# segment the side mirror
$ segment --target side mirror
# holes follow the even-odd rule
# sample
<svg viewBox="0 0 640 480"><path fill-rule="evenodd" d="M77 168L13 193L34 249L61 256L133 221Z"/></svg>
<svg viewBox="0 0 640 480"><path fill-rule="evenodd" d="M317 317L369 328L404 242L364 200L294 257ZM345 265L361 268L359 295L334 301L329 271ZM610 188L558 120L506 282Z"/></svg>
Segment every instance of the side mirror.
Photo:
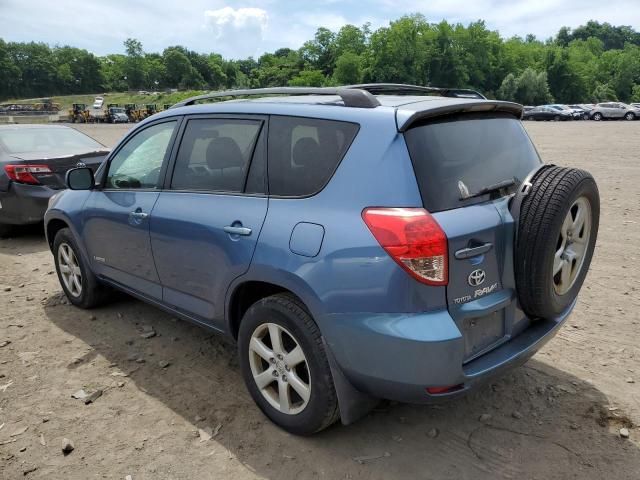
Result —
<svg viewBox="0 0 640 480"><path fill-rule="evenodd" d="M93 171L87 167L71 168L66 174L66 183L68 188L72 190L90 190L94 187L95 183Z"/></svg>

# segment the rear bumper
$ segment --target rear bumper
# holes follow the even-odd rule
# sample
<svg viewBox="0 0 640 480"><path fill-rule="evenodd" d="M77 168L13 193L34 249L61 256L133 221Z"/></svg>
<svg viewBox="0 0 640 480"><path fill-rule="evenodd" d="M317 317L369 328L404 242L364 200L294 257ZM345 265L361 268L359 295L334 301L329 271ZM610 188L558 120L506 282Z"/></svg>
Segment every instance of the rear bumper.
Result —
<svg viewBox="0 0 640 480"><path fill-rule="evenodd" d="M491 351L463 365L464 345L462 335L447 310L420 314L343 314L326 316L322 325L323 333L340 368L355 388L374 397L410 403L433 403L463 394L484 381L506 370L523 364L556 334L571 312L573 305L560 317L553 320L536 320L518 335ZM426 387L439 387L461 385L455 392L433 395L427 393Z"/></svg>
<svg viewBox="0 0 640 480"><path fill-rule="evenodd" d="M58 191L42 185L32 185L15 183L11 182L7 191L0 191L0 223L16 225L22 225L42 222L48 205L49 198Z"/></svg>

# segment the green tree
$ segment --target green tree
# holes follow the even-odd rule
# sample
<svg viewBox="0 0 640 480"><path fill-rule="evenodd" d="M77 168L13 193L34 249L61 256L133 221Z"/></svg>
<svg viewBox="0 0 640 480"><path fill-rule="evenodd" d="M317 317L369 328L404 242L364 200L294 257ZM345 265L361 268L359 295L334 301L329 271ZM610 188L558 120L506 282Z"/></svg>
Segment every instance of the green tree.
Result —
<svg viewBox="0 0 640 480"><path fill-rule="evenodd" d="M126 59L124 68L127 84L130 89L136 89L144 86L144 54L141 42L132 38L128 38L124 43L126 54Z"/></svg>
<svg viewBox="0 0 640 480"><path fill-rule="evenodd" d="M368 26L366 26L361 29L353 25L348 24L343 26L338 32L335 37L334 44L334 51L336 58L348 52L358 55L362 55L365 51L367 47Z"/></svg>
<svg viewBox="0 0 640 480"><path fill-rule="evenodd" d="M342 54L337 60L333 76L334 81L339 85L356 84L362 82L362 66L361 68L362 61L359 55L355 53L347 51L348 52Z"/></svg>
<svg viewBox="0 0 640 480"><path fill-rule="evenodd" d="M546 72L537 72L528 67L517 79L517 87L516 100L520 103L527 105L536 105L548 103L554 100L550 92Z"/></svg>
<svg viewBox="0 0 640 480"><path fill-rule="evenodd" d="M166 70L166 75L167 81L170 86L177 87L182 82L183 78L192 76L194 72L191 72L192 66L186 55L181 51L173 47L166 49L163 53L163 59Z"/></svg>
<svg viewBox="0 0 640 480"><path fill-rule="evenodd" d="M518 81L513 73L509 73L504 79L500 87L497 92L497 98L501 100L516 101L518 90Z"/></svg>
<svg viewBox="0 0 640 480"><path fill-rule="evenodd" d="M312 69L321 70L325 76L333 74L333 68L335 60L335 44L336 34L324 27L320 27L316 32L313 40L305 42L300 50L300 55L303 61L311 66Z"/></svg>
<svg viewBox="0 0 640 480"><path fill-rule="evenodd" d="M594 103L598 103L608 101L617 101L618 99L615 90L607 83L598 83L595 87L591 95L591 99Z"/></svg>
<svg viewBox="0 0 640 480"><path fill-rule="evenodd" d="M320 87L325 84L326 78L320 70L303 70L296 76L289 81L289 86L297 86Z"/></svg>
<svg viewBox="0 0 640 480"><path fill-rule="evenodd" d="M0 38L0 73L0 99L19 96L19 86L21 83L21 79L22 73L14 58L11 57L8 45Z"/></svg>

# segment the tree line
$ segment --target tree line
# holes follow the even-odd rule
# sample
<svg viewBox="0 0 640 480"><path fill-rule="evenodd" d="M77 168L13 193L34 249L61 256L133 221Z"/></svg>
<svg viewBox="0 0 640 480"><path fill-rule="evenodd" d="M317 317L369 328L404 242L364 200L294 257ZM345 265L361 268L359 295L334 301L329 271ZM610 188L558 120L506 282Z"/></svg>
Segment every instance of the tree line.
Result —
<svg viewBox="0 0 640 480"><path fill-rule="evenodd" d="M597 102L607 100L640 101L640 34L630 27L592 21L575 29L561 28L555 37L542 41L531 35L504 39L480 20L466 25L445 22L429 23L423 15L415 14L402 17L376 30L363 26L346 25L336 31L321 27L300 49L282 48L253 59L229 60L216 53L202 54L177 45L168 47L161 53L145 52L140 41L128 38L124 43L125 54L112 54L100 57L85 50L68 46L51 46L41 43L0 42L0 99L131 90L160 90L169 88L214 90L241 87L304 86L326 86L367 82L386 82L473 88L489 97L517 101L524 104Z"/></svg>

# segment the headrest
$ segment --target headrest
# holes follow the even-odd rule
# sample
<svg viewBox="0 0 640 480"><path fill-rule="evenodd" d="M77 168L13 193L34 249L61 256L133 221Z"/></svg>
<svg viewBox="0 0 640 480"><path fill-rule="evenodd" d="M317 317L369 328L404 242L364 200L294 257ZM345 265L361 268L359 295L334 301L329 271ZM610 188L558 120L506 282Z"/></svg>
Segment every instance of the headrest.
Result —
<svg viewBox="0 0 640 480"><path fill-rule="evenodd" d="M207 148L206 155L207 163L210 168L215 169L235 167L244 167L244 159L240 148L232 138L228 137L218 137L211 140Z"/></svg>
<svg viewBox="0 0 640 480"><path fill-rule="evenodd" d="M299 166L304 166L316 164L319 162L318 156L320 152L320 147L317 141L310 137L303 137L298 140L294 146L292 154L293 162Z"/></svg>

